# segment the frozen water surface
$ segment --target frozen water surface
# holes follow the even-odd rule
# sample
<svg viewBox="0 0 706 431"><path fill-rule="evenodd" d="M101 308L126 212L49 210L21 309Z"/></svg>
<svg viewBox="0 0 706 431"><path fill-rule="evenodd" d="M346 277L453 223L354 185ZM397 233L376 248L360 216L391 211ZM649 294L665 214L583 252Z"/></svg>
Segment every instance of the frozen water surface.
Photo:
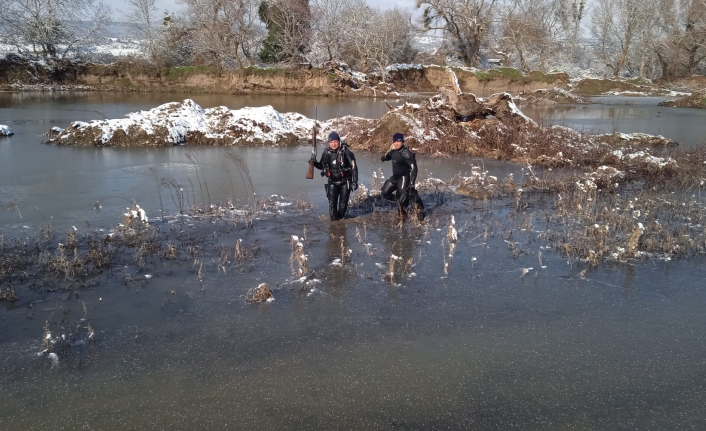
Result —
<svg viewBox="0 0 706 431"><path fill-rule="evenodd" d="M71 286L66 279L44 280L21 291L17 303L0 302L0 428L11 430L54 429L524 429L705 429L706 373L704 258L599 265L593 269L576 257L562 257L536 236L549 227L544 212L551 205L540 198L525 212L516 213L514 198L504 206L459 196L423 194L429 207L428 226L399 225L393 208L353 209L351 218L333 224L327 219L321 179L304 180L309 149L239 149L250 167L256 192L284 204L300 198L317 206L298 210L296 204L276 206L283 212L264 214L249 229L243 221L200 222L183 216L160 224L156 186L147 169L155 165L161 175L176 176L187 188L195 168L184 157L185 148L144 150L65 148L38 145L39 133L85 116L78 112L120 110L112 95L100 95L107 101L87 103L68 98L61 107L13 105L0 111L12 114L13 140L0 143L1 183L0 202L16 199L23 212L1 211L1 234L7 238L35 236L51 216L57 236L116 226L129 203L105 198L100 213L91 208L94 201L116 194L135 199L161 233L197 246L193 256L183 248L178 259L146 258L142 270L134 264L104 272L95 284ZM222 162L227 148L205 148L196 150L216 202L234 195L243 202L236 171L226 174ZM483 162L487 174L501 178L511 172L520 178L520 167L470 159L419 159L424 175L445 178ZM292 272L293 235L302 243L309 271L306 282ZM267 283L277 300L261 304L245 302L246 292L262 283ZM54 341L64 335L65 345L55 359L44 354L44 324L48 320ZM362 181L371 189L376 155L359 154ZM245 258L236 263L233 252L239 239ZM458 240L452 246L447 236L451 219ZM158 105L149 97L128 104ZM94 343L87 338L87 322L95 332ZM388 276L391 259L395 262L392 279ZM163 191L165 206L174 207ZM135 259L130 249L125 261Z"/></svg>

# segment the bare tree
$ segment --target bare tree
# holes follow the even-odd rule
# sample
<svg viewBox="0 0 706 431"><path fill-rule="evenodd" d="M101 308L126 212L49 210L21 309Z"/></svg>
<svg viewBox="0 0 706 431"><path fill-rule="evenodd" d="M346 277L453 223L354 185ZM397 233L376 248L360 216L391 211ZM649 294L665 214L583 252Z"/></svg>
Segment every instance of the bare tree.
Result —
<svg viewBox="0 0 706 431"><path fill-rule="evenodd" d="M569 46L568 57L569 61L573 61L581 29L581 21L585 18L587 10L585 0L553 0L553 9L562 27L563 35L564 40L568 41Z"/></svg>
<svg viewBox="0 0 706 431"><path fill-rule="evenodd" d="M6 21L11 18L8 14L9 10L10 0L0 0L0 29L3 29L5 25L5 21Z"/></svg>
<svg viewBox="0 0 706 431"><path fill-rule="evenodd" d="M644 80L648 59L654 51L654 42L658 36L657 32L659 23L661 18L655 11L659 10L659 0L641 0L642 4L640 9L637 13L641 16L637 38L639 45L639 60L638 77Z"/></svg>
<svg viewBox="0 0 706 431"><path fill-rule="evenodd" d="M110 8L103 3L92 0L5 0L2 6L5 18L0 20L0 25L6 38L20 53L28 55L38 55L55 58L62 58L79 44L87 42L101 34L105 27L110 22L109 18Z"/></svg>
<svg viewBox="0 0 706 431"><path fill-rule="evenodd" d="M264 42L264 46L260 56L263 61L272 62L278 62L283 61L293 63L301 62L304 58L304 54L309 50L311 35L311 13L309 7L308 0L271 0L262 2L259 9L259 16L268 28L268 37Z"/></svg>
<svg viewBox="0 0 706 431"><path fill-rule="evenodd" d="M682 76L688 76L694 73L698 65L706 59L706 0L662 0L660 3L659 14L662 18L660 24L662 37L656 40L654 45L655 51L662 69L662 77L671 78Z"/></svg>
<svg viewBox="0 0 706 431"><path fill-rule="evenodd" d="M640 0L599 0L594 10L592 31L599 40L604 64L610 69L613 76L617 77L626 62L630 50L638 34L644 14L639 13Z"/></svg>
<svg viewBox="0 0 706 431"><path fill-rule="evenodd" d="M147 55L150 59L156 58L154 23L157 17L157 11L155 3L156 0L128 0L129 11L127 16L129 21L141 36L144 41Z"/></svg>
<svg viewBox="0 0 706 431"><path fill-rule="evenodd" d="M347 0L312 0L312 29L314 32L314 39L321 44L326 52L327 60L331 62L335 58L340 58L342 48L346 35L344 31L341 31L341 20L345 16L344 12L347 5Z"/></svg>
<svg viewBox="0 0 706 431"><path fill-rule="evenodd" d="M159 27L155 28L155 51L156 59L161 65L168 66L177 66L191 64L194 54L193 40L192 38L193 28L190 28L185 18L179 15L173 14L165 11L162 19L162 23Z"/></svg>
<svg viewBox="0 0 706 431"><path fill-rule="evenodd" d="M491 42L490 48L498 55L503 57L505 66L509 65L511 51L517 55L521 71L528 72L533 68L545 69L548 56L556 51L558 38L562 35L562 25L553 0L512 0L500 6L498 10L500 25L497 41L499 48L494 47ZM529 61L530 57L537 59L537 64L531 65Z"/></svg>
<svg viewBox="0 0 706 431"><path fill-rule="evenodd" d="M386 78L385 68L392 63L409 61L415 56L410 43L413 29L410 14L397 8L386 10L381 10L371 7L363 0L354 0L348 5L343 14L345 23L344 31L347 37L348 51L352 52L360 68L367 71L378 69L384 83Z"/></svg>
<svg viewBox="0 0 706 431"><path fill-rule="evenodd" d="M250 59L251 55L249 41L255 38L257 23L257 5L256 0L180 0L186 7L186 11L189 21L189 30L192 41L193 54L203 61L213 64L219 72L230 66L244 67L244 59Z"/></svg>
<svg viewBox="0 0 706 431"><path fill-rule="evenodd" d="M480 62L480 49L486 42L486 36L488 28L493 20L498 0L417 0L417 8L423 9L422 23L425 30L442 30L446 36L451 38L464 63L471 66L478 66Z"/></svg>

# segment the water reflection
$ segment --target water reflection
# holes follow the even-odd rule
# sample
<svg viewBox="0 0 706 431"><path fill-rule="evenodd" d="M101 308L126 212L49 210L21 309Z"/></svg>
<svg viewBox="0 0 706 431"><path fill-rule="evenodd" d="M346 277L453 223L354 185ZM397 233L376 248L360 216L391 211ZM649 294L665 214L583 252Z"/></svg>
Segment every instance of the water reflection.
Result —
<svg viewBox="0 0 706 431"><path fill-rule="evenodd" d="M706 142L706 110L691 108L675 108L656 106L666 98L647 97L643 98L611 97L595 97L596 104L580 105L520 106L524 113L541 124L566 126L583 133L595 134L619 132L624 133L644 133L664 136L677 142L683 147L690 148Z"/></svg>
<svg viewBox="0 0 706 431"><path fill-rule="evenodd" d="M117 93L95 92L12 92L0 94L0 109L10 109L17 112L3 112L3 121L11 121L26 115L31 110L34 118L38 113L52 112L54 121L64 121L60 126L65 128L69 121L89 121L94 119L119 118L130 112L150 109L165 103L192 99L204 108L223 106L233 109L270 105L280 112L298 112L308 117L323 121L333 118L348 115L370 118L378 118L389 110L384 102L400 104L409 99L381 99L291 96L265 95L195 94L161 93Z"/></svg>

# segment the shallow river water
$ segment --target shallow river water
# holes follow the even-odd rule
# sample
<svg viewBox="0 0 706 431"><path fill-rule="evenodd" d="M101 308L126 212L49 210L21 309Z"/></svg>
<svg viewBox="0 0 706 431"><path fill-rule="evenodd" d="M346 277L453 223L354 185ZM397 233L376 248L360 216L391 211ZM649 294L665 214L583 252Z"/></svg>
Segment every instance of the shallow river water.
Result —
<svg viewBox="0 0 706 431"><path fill-rule="evenodd" d="M17 135L0 141L0 202L16 201L17 206L0 211L0 233L4 239L37 237L49 220L59 241L75 225L79 235L89 237L122 222L122 214L133 199L144 208L160 231L196 248L171 260L148 258L139 266L130 249L121 249L126 266L112 269L79 287L59 278L19 292L17 303L0 302L0 430L145 429L459 429L500 430L705 429L706 425L706 319L705 260L698 258L630 264L605 264L590 270L586 262L554 253L537 235L552 226L544 211L551 208L551 198L517 214L512 203L499 205L456 195L426 195L428 226L398 225L390 207L352 210L352 217L336 224L327 220L322 179L304 180L309 148L273 149L197 148L198 166L184 157L189 148L149 149L60 148L40 145L41 134L53 126L65 127L69 121L118 116L176 99L171 95L111 95L53 96L0 94L0 123L9 125ZM258 196L280 195L283 212L263 215L249 229L242 220L158 222L160 192L168 213L174 214L174 204L165 190L159 192L150 167L161 177L173 177L200 198L197 171L203 173L212 201L247 200L237 168L224 161L230 149L246 159ZM343 114L379 116L387 109L381 102L320 99L251 99L232 96L194 96L203 107L271 104L281 111L298 110L307 115L317 105L320 119ZM512 172L519 179L522 167L485 160L419 158L424 175L445 179L479 164L499 179ZM304 237L312 285L302 283L292 273L290 236ZM40 353L46 320L55 338L63 333L71 343L54 362ZM362 183L370 187L379 164L376 154L358 154ZM273 289L275 301L253 305L242 298L248 290L264 282ZM225 262L239 238L250 253L242 262ZM452 248L446 233L453 215L459 240ZM391 255L400 257L394 280L386 279ZM88 343L84 335L87 321L96 332L96 342ZM296 199L316 206L295 208Z"/></svg>

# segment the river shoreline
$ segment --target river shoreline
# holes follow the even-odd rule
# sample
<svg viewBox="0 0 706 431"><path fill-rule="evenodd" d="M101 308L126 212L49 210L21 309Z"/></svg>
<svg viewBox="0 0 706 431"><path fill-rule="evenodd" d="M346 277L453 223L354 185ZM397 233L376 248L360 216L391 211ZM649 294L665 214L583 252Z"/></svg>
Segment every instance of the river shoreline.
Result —
<svg viewBox="0 0 706 431"><path fill-rule="evenodd" d="M581 96L622 93L629 95L670 95L675 91L697 91L706 87L706 80L696 77L668 82L660 81L651 82L632 79L571 79L568 74L559 72L544 73L537 71L524 74L515 69L505 68L482 70L468 68L431 65L392 65L388 73L389 77L383 82L377 75L366 75L352 71L343 64L329 61L319 68L303 65L291 68L268 68L250 67L217 73L206 66L192 66L160 68L145 62L121 61L110 64L73 63L68 61L58 61L48 64L40 64L15 56L0 60L0 91L83 91L183 93L188 94L291 95L364 98L396 98L419 93L435 92L444 87L480 95L507 92L517 95L555 88ZM573 103L574 99L547 97L535 94L533 99Z"/></svg>

